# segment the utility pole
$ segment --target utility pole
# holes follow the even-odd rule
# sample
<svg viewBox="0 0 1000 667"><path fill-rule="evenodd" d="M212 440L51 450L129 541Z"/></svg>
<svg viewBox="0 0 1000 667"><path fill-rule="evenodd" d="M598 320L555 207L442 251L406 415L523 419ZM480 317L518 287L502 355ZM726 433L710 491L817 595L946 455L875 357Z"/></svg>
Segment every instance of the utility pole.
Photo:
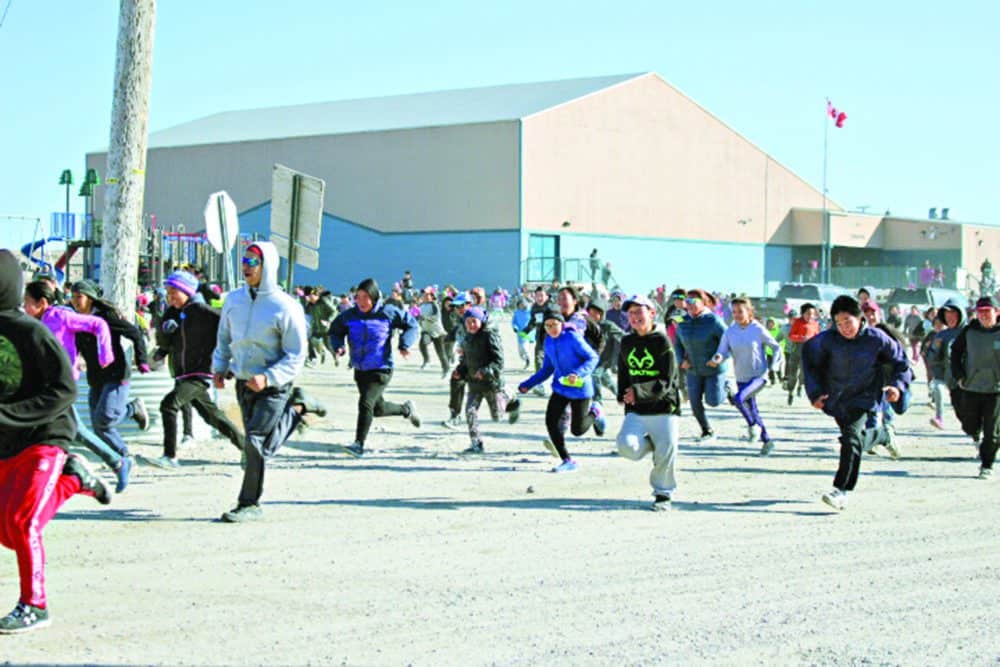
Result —
<svg viewBox="0 0 1000 667"><path fill-rule="evenodd" d="M156 1L152 0L121 0L120 7L113 103L106 178L102 254L101 281L105 298L112 302L127 319L134 320L138 275L148 130L148 117L151 83Z"/></svg>

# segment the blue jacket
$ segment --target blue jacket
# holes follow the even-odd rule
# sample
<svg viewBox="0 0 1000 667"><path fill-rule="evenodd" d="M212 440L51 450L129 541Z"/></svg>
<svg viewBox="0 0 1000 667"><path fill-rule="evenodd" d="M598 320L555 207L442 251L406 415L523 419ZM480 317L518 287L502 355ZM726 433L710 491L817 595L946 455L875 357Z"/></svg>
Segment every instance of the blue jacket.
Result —
<svg viewBox="0 0 1000 667"><path fill-rule="evenodd" d="M384 304L379 300L368 313L364 313L356 306L344 311L334 319L330 327L331 346L335 350L345 347L345 336L349 344L351 364L355 370L366 371L393 368L391 339L392 329L402 330L399 343L400 350L407 350L417 342L420 334L419 324L411 314L392 305Z"/></svg>
<svg viewBox="0 0 1000 667"><path fill-rule="evenodd" d="M725 362L714 368L707 366L707 362L712 359L718 348L726 329L722 320L711 311L707 310L700 315L694 318L688 315L678 324L676 344L678 359L682 360L687 359L691 366L688 372L701 376L712 376L726 373L728 369Z"/></svg>
<svg viewBox="0 0 1000 667"><path fill-rule="evenodd" d="M512 326L515 332L516 332L528 341L534 340L534 332L533 328L527 333L523 333L531 321L531 317L530 310L526 308L524 309L515 309L512 318Z"/></svg>
<svg viewBox="0 0 1000 667"><path fill-rule="evenodd" d="M905 351L899 343L877 328L864 325L854 339L846 339L834 328L827 329L803 344L802 359L806 391L811 403L827 394L823 412L836 418L847 417L853 413L872 411L882 402L882 386L894 386L902 392L906 390L912 378ZM883 366L890 369L887 376L883 377Z"/></svg>
<svg viewBox="0 0 1000 667"><path fill-rule="evenodd" d="M564 326L562 333L556 338L547 335L544 341L544 357L542 367L533 375L520 384L520 388L529 389L545 381L549 376L553 376L552 388L554 392L571 399L590 399L593 395L593 385L591 376L598 363L598 355L583 338L580 332L570 326ZM571 386L563 384L561 379L574 373L582 382L582 386Z"/></svg>

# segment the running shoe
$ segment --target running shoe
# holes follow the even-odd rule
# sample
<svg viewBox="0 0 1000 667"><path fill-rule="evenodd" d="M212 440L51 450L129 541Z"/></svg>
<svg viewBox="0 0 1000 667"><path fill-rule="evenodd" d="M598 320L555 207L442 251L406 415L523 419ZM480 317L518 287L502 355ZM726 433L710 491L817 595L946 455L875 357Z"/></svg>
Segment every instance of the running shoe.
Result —
<svg viewBox="0 0 1000 667"><path fill-rule="evenodd" d="M464 424L464 420L461 414L457 414L441 422L442 426L451 429L457 429L462 428Z"/></svg>
<svg viewBox="0 0 1000 667"><path fill-rule="evenodd" d="M115 493L122 493L128 486L130 479L131 472L134 466L135 461L131 456L127 455L121 458L118 468L115 471L117 482L115 489Z"/></svg>
<svg viewBox="0 0 1000 667"><path fill-rule="evenodd" d="M180 466L176 458L172 458L165 456L159 456L161 457L148 458L144 458L144 462L156 468L167 470L177 470Z"/></svg>
<svg viewBox="0 0 1000 667"><path fill-rule="evenodd" d="M138 397L131 402L133 409L133 418L141 431L148 431L150 427L150 422L149 415L142 397Z"/></svg>
<svg viewBox="0 0 1000 667"><path fill-rule="evenodd" d="M546 391L543 385L540 384L535 386L532 390L535 394L541 397L546 397Z"/></svg>
<svg viewBox="0 0 1000 667"><path fill-rule="evenodd" d="M894 427L890 425L885 425L886 435L886 441L885 446L894 460L898 459L900 455L900 447L896 440Z"/></svg>
<svg viewBox="0 0 1000 667"><path fill-rule="evenodd" d="M355 442L350 445L340 447L341 451L355 458L361 458L364 454L364 447L363 443Z"/></svg>
<svg viewBox="0 0 1000 667"><path fill-rule="evenodd" d="M404 412L404 416L407 417L411 424L415 427L419 428L422 422L417 412L414 404L411 400L407 400L402 405Z"/></svg>
<svg viewBox="0 0 1000 667"><path fill-rule="evenodd" d="M980 473L979 471L978 479L982 480L991 481L993 478L993 472L992 468L980 468Z"/></svg>
<svg viewBox="0 0 1000 667"><path fill-rule="evenodd" d="M188 448L193 446L198 443L195 437L191 434L184 434L179 444L180 448Z"/></svg>
<svg viewBox="0 0 1000 667"><path fill-rule="evenodd" d="M824 503L837 510L841 511L845 509L847 505L847 492L835 488L828 492L823 494L821 498Z"/></svg>
<svg viewBox="0 0 1000 667"><path fill-rule="evenodd" d="M545 438L542 443L545 448L553 457L560 458L558 451L555 446L549 438Z"/></svg>
<svg viewBox="0 0 1000 667"><path fill-rule="evenodd" d="M263 514L260 506L255 504L246 506L239 506L222 514L221 521L227 523L242 523L261 519Z"/></svg>
<svg viewBox="0 0 1000 667"><path fill-rule="evenodd" d="M111 493L104 481L90 468L85 459L78 454L70 453L63 468L62 475L78 477L81 485L81 490L94 497L102 504L106 505L111 502Z"/></svg>
<svg viewBox="0 0 1000 667"><path fill-rule="evenodd" d="M293 405L301 405L303 409L303 415L308 414L314 414L319 417L325 417L327 413L327 409L325 405L310 396L300 387L297 386L292 389L290 400Z"/></svg>
<svg viewBox="0 0 1000 667"><path fill-rule="evenodd" d="M656 494L654 500L650 507L651 510L655 512L663 512L670 511L672 507L672 503L671 496Z"/></svg>
<svg viewBox="0 0 1000 667"><path fill-rule="evenodd" d="M787 400L787 405L790 406L793 404L794 395L790 392L788 395Z"/></svg>
<svg viewBox="0 0 1000 667"><path fill-rule="evenodd" d="M749 442L753 442L758 439L759 435L756 425L747 425L745 433L740 439Z"/></svg>
<svg viewBox="0 0 1000 667"><path fill-rule="evenodd" d="M699 442L707 442L714 441L715 435L713 431L710 429L703 432L696 440Z"/></svg>
<svg viewBox="0 0 1000 667"><path fill-rule="evenodd" d="M930 419L930 423L935 429L943 430L944 428L943 420L940 418L935 416Z"/></svg>
<svg viewBox="0 0 1000 667"><path fill-rule="evenodd" d="M49 626L51 622L47 609L37 607L19 602L12 611L0 619L0 634L17 634L24 633Z"/></svg>
<svg viewBox="0 0 1000 667"><path fill-rule="evenodd" d="M764 440L760 452L760 456L768 456L774 449L774 445L773 440L768 439Z"/></svg>
<svg viewBox="0 0 1000 667"><path fill-rule="evenodd" d="M578 464L572 459L564 459L562 463L552 469L551 472L556 473L563 473L574 472L578 470Z"/></svg>
<svg viewBox="0 0 1000 667"><path fill-rule="evenodd" d="M606 430L606 419L604 415L603 408L599 402L592 402L590 409L590 413L594 416L593 427L595 434L599 437L603 437Z"/></svg>
<svg viewBox="0 0 1000 667"><path fill-rule="evenodd" d="M484 454L484 446L481 440L477 440L469 444L471 445L460 453L462 455L479 455Z"/></svg>
<svg viewBox="0 0 1000 667"><path fill-rule="evenodd" d="M519 398L515 398L507 405L506 410L509 424L515 424L519 420L521 403Z"/></svg>

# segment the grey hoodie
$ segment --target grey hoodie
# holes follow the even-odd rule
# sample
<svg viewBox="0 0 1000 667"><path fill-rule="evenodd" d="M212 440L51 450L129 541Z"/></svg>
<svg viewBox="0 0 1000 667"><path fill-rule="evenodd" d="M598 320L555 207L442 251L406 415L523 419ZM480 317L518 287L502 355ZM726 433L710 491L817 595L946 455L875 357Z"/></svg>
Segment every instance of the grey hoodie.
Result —
<svg viewBox="0 0 1000 667"><path fill-rule="evenodd" d="M299 302L282 291L277 282L279 259L275 246L269 242L256 242L251 245L258 247L263 254L261 283L253 293L248 285L229 293L223 305L212 367L213 374L232 372L237 379L246 380L257 374L265 374L269 386L281 386L292 382L301 370L305 361L307 346L307 327L303 310Z"/></svg>

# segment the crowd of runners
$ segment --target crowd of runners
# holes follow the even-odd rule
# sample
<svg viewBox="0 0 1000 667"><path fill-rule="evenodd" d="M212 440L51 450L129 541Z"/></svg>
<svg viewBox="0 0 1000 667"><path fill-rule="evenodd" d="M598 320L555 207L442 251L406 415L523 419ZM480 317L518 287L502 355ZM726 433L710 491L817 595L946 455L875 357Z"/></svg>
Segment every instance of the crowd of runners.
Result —
<svg viewBox="0 0 1000 667"><path fill-rule="evenodd" d="M839 430L840 456L832 487L820 500L841 511L857 482L862 455L883 446L894 459L901 453L893 424L912 402L914 371L921 364L934 414L929 426L940 430L949 401L964 431L979 447L979 479L990 480L997 450L1000 385L1000 328L994 296L980 297L971 313L951 301L936 310L884 317L869 288L837 297L826 314L808 303L782 321L756 318L752 300L735 295L721 296L697 287L627 295L602 284L525 286L515 291L429 286L418 290L409 271L386 292L370 277L338 296L318 286L285 291L278 284L279 257L272 243L253 242L242 257L243 286L223 297L191 270L178 269L140 296L135 317L118 311L89 279L62 286L50 275L37 275L26 286L16 256L0 250L0 540L16 553L21 584L19 604L0 621L0 633L25 632L48 624L41 530L73 494L86 494L105 504L127 489L136 460L117 427L127 420L148 429L149 407L129 394L129 377L167 364L175 385L158 405L163 429L163 454L141 462L168 470L178 468L178 443L191 437L192 408L239 452L244 475L234 506L220 516L224 523L258 520L267 463L295 431L308 427L307 417L324 418L329 408L294 384L305 367L343 363L351 370L358 394L354 440L329 445L349 457L365 457L374 418L401 417L418 429L429 425L412 401L394 402L387 396L397 354L405 359L417 349L424 368L435 360L448 387L448 403L436 407L445 418L431 426L467 430L470 444L459 454L472 458L487 453L478 415L484 402L493 421L517 422L528 392L547 398L540 446L556 457L553 474L578 471L566 436L605 435L608 423L604 401L609 395L624 408L624 418L614 436L615 452L632 461L651 455L652 510L669 511L675 490L679 423L686 402L705 442L717 437L705 409L731 403L746 424L743 437L767 457L776 447L756 399L765 387L781 383L789 405L801 398L833 418ZM509 326L516 337L520 371L535 371L516 386L508 383L501 327ZM217 405L214 393L233 385L243 424L234 424ZM74 408L77 380L85 367L90 428L84 427ZM115 476L113 491L74 448L90 449ZM593 257L592 278L611 277Z"/></svg>

